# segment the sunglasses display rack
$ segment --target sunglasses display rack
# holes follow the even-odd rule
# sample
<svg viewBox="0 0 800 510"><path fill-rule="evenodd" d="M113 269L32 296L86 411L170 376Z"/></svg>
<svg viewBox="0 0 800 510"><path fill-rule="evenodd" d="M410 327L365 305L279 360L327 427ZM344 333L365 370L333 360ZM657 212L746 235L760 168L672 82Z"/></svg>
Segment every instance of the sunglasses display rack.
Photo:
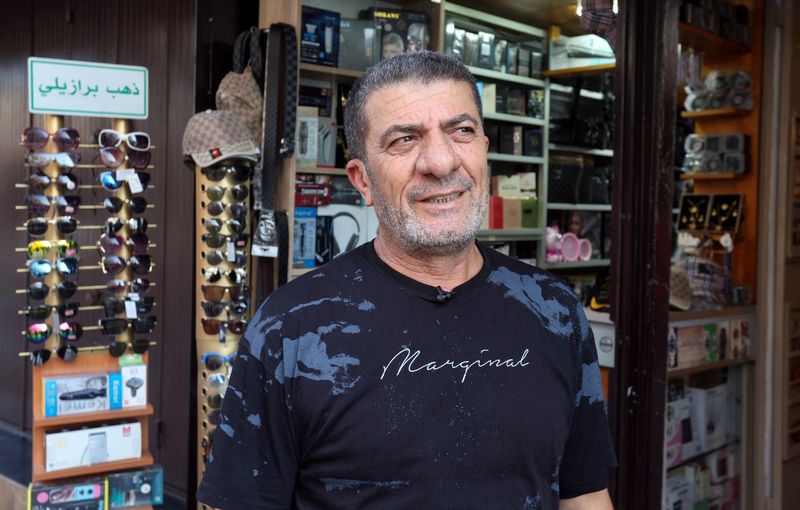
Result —
<svg viewBox="0 0 800 510"><path fill-rule="evenodd" d="M202 477L213 440L213 435L220 418L220 408L226 389L232 361L236 354L240 337L246 326L251 313L250 263L251 201L251 165L249 161L230 158L206 168L195 166L195 188L196 250L195 328L197 371L197 438L196 453L198 482ZM208 508L199 503L197 508Z"/></svg>
<svg viewBox="0 0 800 510"><path fill-rule="evenodd" d="M154 409L140 389L145 384L148 358L147 348L155 342L133 338L133 328L127 323L110 347L103 345L76 346L76 341L87 331L107 331L108 326L81 326L69 318L79 311L104 310L112 314L122 311L102 306L78 306L64 303L77 291L104 291L109 287L101 285L78 286L76 282L78 270L95 271L103 269L103 264L78 266L77 230L109 230L103 226L80 226L73 216L78 212L75 204L57 194L60 189L93 189L99 186L69 186L76 181L62 178L75 167L94 168L100 165L75 165L77 156L72 158L73 166L62 159L65 150L77 151L79 142L77 130L63 129L63 117L46 115L44 130L26 130L24 138L30 152L26 159L31 167L26 187L33 188L32 181L38 180L36 193L55 203L56 207L31 206L33 199L26 199L29 215L38 219L17 230L27 230L32 240L27 247L16 251L28 251L30 278L43 278L41 283L34 282L28 289L18 289L17 294L28 294L29 299L44 297L43 306L30 305L23 311L29 324L24 333L29 345L42 347L36 351L19 353L32 362L33 429L32 434L32 482L42 482L83 477L149 466L155 462L148 448L148 420ZM80 462L74 467L47 470L47 435L54 432L117 424L138 424L141 447L140 456L104 463L101 453L113 450L114 445L99 442L100 433L95 435L97 455L94 461ZM73 391L68 399L90 399L101 395L110 399L112 394L111 375L121 374L121 385L127 385L134 397L138 388L141 402L111 410L108 401L95 411L52 416L46 411L64 400L46 392L52 387L44 381L66 380L88 374L107 374L106 385L100 389ZM128 232L132 203L130 186L121 185L112 192L124 204L115 215L125 224L121 230L130 240L132 232ZM125 269L113 276L117 287L135 288L133 264L127 263ZM143 376L125 381L122 359L133 363ZM124 152L122 158L115 149L114 155L120 159L116 174L134 171L123 168L123 162L133 163L125 154L125 142L113 147ZM118 253L130 260L137 246L122 245ZM119 133L127 133L127 120L113 120L113 129ZM142 305L128 307L128 321ZM145 251L150 245L140 239L138 250ZM59 258L53 262L49 255L53 250ZM102 209L104 206L85 206L84 209ZM146 265L148 271L153 267L147 256ZM62 172L65 162L70 171ZM57 385L56 394L60 395L61 387ZM111 166L104 156L105 167ZM152 299L145 308L153 307ZM139 203L142 213L146 206ZM50 260L49 272L45 265Z"/></svg>

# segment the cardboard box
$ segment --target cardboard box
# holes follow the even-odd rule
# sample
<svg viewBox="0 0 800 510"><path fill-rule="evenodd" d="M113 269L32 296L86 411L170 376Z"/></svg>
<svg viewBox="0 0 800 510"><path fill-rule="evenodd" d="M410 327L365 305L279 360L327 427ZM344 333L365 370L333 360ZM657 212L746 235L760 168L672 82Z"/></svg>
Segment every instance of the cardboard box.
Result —
<svg viewBox="0 0 800 510"><path fill-rule="evenodd" d="M718 353L716 333L716 324L708 324L703 327L705 331L704 335L705 347L705 363L716 363L718 360Z"/></svg>
<svg viewBox="0 0 800 510"><path fill-rule="evenodd" d="M43 412L45 417L49 417L101 411L109 409L108 387L108 373L92 373L83 375L48 377L43 378L44 404Z"/></svg>
<svg viewBox="0 0 800 510"><path fill-rule="evenodd" d="M33 483L28 486L28 494L29 510L88 510L105 510L105 484L103 478L90 478L73 482L51 483Z"/></svg>
<svg viewBox="0 0 800 510"><path fill-rule="evenodd" d="M517 74L517 61L519 49L519 45L514 43L509 43L507 49L506 68L506 72L510 74Z"/></svg>
<svg viewBox="0 0 800 510"><path fill-rule="evenodd" d="M480 31L479 34L479 45L478 66L487 69L492 70L494 67L494 42L495 36L493 33Z"/></svg>
<svg viewBox="0 0 800 510"><path fill-rule="evenodd" d="M521 228L539 228L538 215L539 206L538 203L538 199L534 197L521 198L521 212L522 216L521 221Z"/></svg>
<svg viewBox="0 0 800 510"><path fill-rule="evenodd" d="M336 161L336 151L337 125L334 117L325 118L319 117L318 122L317 149L317 164L321 167L334 168Z"/></svg>
<svg viewBox="0 0 800 510"><path fill-rule="evenodd" d="M479 35L473 32L465 31L464 60L464 64L468 66L478 66L479 54L480 48Z"/></svg>
<svg viewBox="0 0 800 510"><path fill-rule="evenodd" d="M417 11L379 7L374 7L362 12L362 18L374 20L376 29L376 39L380 48L380 59L383 60L395 55L406 51L415 52L427 49L429 37L428 32L428 17L426 13Z"/></svg>
<svg viewBox="0 0 800 510"><path fill-rule="evenodd" d="M520 198L503 198L503 229L518 229L522 228L522 203Z"/></svg>
<svg viewBox="0 0 800 510"><path fill-rule="evenodd" d="M673 510L693 510L693 502L694 498L693 494L694 480L691 479L685 468L681 468L668 473L666 479L664 499L666 509Z"/></svg>
<svg viewBox="0 0 800 510"><path fill-rule="evenodd" d="M339 30L340 22L340 14L335 12L302 5L302 22L300 28L301 45L300 50L300 58L301 62L337 67L338 63Z"/></svg>
<svg viewBox="0 0 800 510"><path fill-rule="evenodd" d="M480 81L476 83L481 98L481 102L483 113L496 113L497 84L493 83L487 83Z"/></svg>
<svg viewBox="0 0 800 510"><path fill-rule="evenodd" d="M147 366L141 362L141 358L132 357L128 359L124 357L120 359L120 369L122 396L122 408L144 406L147 404ZM130 360L130 364L126 364L126 360Z"/></svg>
<svg viewBox="0 0 800 510"><path fill-rule="evenodd" d="M531 51L524 47L519 47L518 51L517 66L517 75L526 77L530 77L530 71Z"/></svg>
<svg viewBox="0 0 800 510"><path fill-rule="evenodd" d="M544 91L539 89L529 89L527 95L527 104L526 109L527 115L536 118L543 119L545 110L544 103Z"/></svg>
<svg viewBox="0 0 800 510"><path fill-rule="evenodd" d="M677 347L675 356L677 357L675 368L686 368L701 365L704 361L706 357L706 330L701 326L691 326L687 327L677 328Z"/></svg>
<svg viewBox="0 0 800 510"><path fill-rule="evenodd" d="M68 431L45 433L45 467L47 472L141 457L141 423L133 422Z"/></svg>
<svg viewBox="0 0 800 510"><path fill-rule="evenodd" d="M533 127L529 128L525 127L523 130L522 150L524 155L530 156L543 157L543 151L544 141L542 128Z"/></svg>
<svg viewBox="0 0 800 510"><path fill-rule="evenodd" d="M698 442L688 456L705 453L725 445L727 430L727 413L726 408L727 386L723 384L708 389L690 388L689 393L691 404L691 412L692 430L697 434Z"/></svg>
<svg viewBox="0 0 800 510"><path fill-rule="evenodd" d="M143 469L118 473L110 473L107 478L109 499L108 503L110 509L141 507L151 505L162 505L164 501L163 494L163 470L161 466L154 466Z"/></svg>
<svg viewBox="0 0 800 510"><path fill-rule="evenodd" d="M518 174L520 181L520 196L524 198L537 198L537 189L538 187L537 172L519 172Z"/></svg>
<svg viewBox="0 0 800 510"><path fill-rule="evenodd" d="M522 126L512 126L504 125L500 127L500 136L499 145L500 153L505 154L522 155L522 135L523 131Z"/></svg>
<svg viewBox="0 0 800 510"><path fill-rule="evenodd" d="M562 37L550 41L549 62L549 70L568 69L616 63L614 53L607 41L596 35L591 34L572 37ZM576 57L572 55L581 55L581 57Z"/></svg>
<svg viewBox="0 0 800 510"><path fill-rule="evenodd" d="M489 219L489 229L503 229L504 227L503 221L504 217L503 211L504 207L504 202L502 197L496 196L490 196Z"/></svg>
<svg viewBox="0 0 800 510"><path fill-rule="evenodd" d="M503 72L503 73L507 72L507 55L508 41L502 39L496 38L494 45L494 65L493 69L496 71Z"/></svg>
<svg viewBox="0 0 800 510"><path fill-rule="evenodd" d="M318 149L317 145L318 131L318 108L298 106L297 109L296 132L296 143L297 167L298 171L309 170L314 170L317 166L317 161Z"/></svg>
<svg viewBox="0 0 800 510"><path fill-rule="evenodd" d="M317 112L313 116L329 117L332 115L333 99L331 88L309 85L300 82L299 88L298 105L304 107L317 108ZM298 108L298 116L300 112ZM311 116L310 114L305 116Z"/></svg>
<svg viewBox="0 0 800 510"><path fill-rule="evenodd" d="M342 18L340 24L338 67L345 69L364 71L377 62L378 47L376 37L375 21L369 20Z"/></svg>
<svg viewBox="0 0 800 510"><path fill-rule="evenodd" d="M520 178L518 174L513 174L511 175L498 175L492 176L492 194L498 196L505 198L520 198Z"/></svg>
<svg viewBox="0 0 800 510"><path fill-rule="evenodd" d="M684 452L684 443L691 443L693 439L690 417L691 405L689 398L682 398L667 403L666 408L665 441L665 464L668 469L682 462L685 457Z"/></svg>
<svg viewBox="0 0 800 510"><path fill-rule="evenodd" d="M314 267L316 238L316 224L317 208L311 207L295 207L293 250L293 266L296 268L310 268Z"/></svg>
<svg viewBox="0 0 800 510"><path fill-rule="evenodd" d="M520 88L509 88L507 92L505 113L517 115L526 116L526 109L527 95L525 90Z"/></svg>

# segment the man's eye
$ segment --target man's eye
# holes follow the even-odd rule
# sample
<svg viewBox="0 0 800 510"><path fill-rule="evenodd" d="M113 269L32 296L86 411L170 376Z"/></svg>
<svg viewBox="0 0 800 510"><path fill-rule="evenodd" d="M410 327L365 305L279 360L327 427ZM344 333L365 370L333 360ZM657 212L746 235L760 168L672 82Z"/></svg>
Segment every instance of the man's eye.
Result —
<svg viewBox="0 0 800 510"><path fill-rule="evenodd" d="M410 143L414 141L414 137L410 135L406 135L397 139L393 142L393 145L398 144L406 144Z"/></svg>
<svg viewBox="0 0 800 510"><path fill-rule="evenodd" d="M475 130L471 127L463 126L465 127L461 127L457 128L457 132L463 134L470 134L475 132Z"/></svg>

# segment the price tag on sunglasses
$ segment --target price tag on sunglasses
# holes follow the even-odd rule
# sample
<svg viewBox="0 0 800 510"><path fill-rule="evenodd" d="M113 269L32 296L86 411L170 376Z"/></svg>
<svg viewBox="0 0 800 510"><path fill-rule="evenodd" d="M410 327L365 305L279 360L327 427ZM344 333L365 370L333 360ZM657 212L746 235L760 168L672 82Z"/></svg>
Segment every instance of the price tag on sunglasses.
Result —
<svg viewBox="0 0 800 510"><path fill-rule="evenodd" d="M134 302L138 302L140 299L140 297L138 293L131 292L125 297L130 300Z"/></svg>
<svg viewBox="0 0 800 510"><path fill-rule="evenodd" d="M129 180L132 176L136 176L135 168L124 168L116 170L116 177L117 181L125 181Z"/></svg>
<svg viewBox="0 0 800 510"><path fill-rule="evenodd" d="M125 300L125 308L126 318L131 319L135 319L138 317L137 312L136 302L131 300Z"/></svg>
<svg viewBox="0 0 800 510"><path fill-rule="evenodd" d="M127 180L131 194L141 193L144 189L138 175L134 171L133 175L129 176Z"/></svg>
<svg viewBox="0 0 800 510"><path fill-rule="evenodd" d="M227 260L230 262L235 262L236 260L236 256L235 243L231 241L227 241Z"/></svg>

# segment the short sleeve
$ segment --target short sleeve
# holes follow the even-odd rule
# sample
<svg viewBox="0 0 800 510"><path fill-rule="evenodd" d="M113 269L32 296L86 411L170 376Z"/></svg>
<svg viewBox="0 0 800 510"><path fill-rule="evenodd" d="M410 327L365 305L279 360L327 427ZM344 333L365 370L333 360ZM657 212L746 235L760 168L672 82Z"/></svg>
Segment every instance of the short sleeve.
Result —
<svg viewBox="0 0 800 510"><path fill-rule="evenodd" d="M297 455L284 384L279 384L272 369L267 368L260 358L253 356L250 351L250 344L242 337L223 402L219 423L213 434L213 445L197 495L198 500L221 510L248 508L259 509L287 509L292 505L297 467Z"/></svg>
<svg viewBox="0 0 800 510"><path fill-rule="evenodd" d="M574 413L559 470L559 494L561 499L567 499L608 488L608 469L616 466L616 459L611 440L603 394L602 381L593 334L581 309L581 340L578 351L580 367L577 372L578 382Z"/></svg>

